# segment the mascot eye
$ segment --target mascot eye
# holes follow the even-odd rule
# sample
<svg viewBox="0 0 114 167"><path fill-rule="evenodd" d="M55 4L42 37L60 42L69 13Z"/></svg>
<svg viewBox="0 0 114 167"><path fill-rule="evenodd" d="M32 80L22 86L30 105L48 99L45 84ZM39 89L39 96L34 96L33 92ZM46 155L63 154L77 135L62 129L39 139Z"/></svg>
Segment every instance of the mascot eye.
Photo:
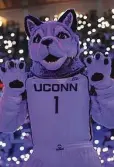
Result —
<svg viewBox="0 0 114 167"><path fill-rule="evenodd" d="M58 38L63 39L69 38L69 35L63 32L59 32L59 34L57 36Z"/></svg>
<svg viewBox="0 0 114 167"><path fill-rule="evenodd" d="M34 43L39 43L41 39L41 37L38 33L37 35L33 40Z"/></svg>

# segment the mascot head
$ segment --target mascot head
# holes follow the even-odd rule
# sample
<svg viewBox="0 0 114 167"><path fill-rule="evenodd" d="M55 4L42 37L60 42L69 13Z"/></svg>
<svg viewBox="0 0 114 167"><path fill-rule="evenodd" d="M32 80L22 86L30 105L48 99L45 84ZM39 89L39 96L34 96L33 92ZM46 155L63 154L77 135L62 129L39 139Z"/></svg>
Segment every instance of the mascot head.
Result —
<svg viewBox="0 0 114 167"><path fill-rule="evenodd" d="M32 16L26 16L25 21L25 30L29 39L29 44L28 42L29 47L29 51L31 59L40 66L40 71L43 70L47 73L47 71L51 73L56 72L66 73L65 70L67 71L68 70L64 68L71 68L74 62L74 59L76 62L79 58L79 50L80 52L79 43L79 39L77 34L76 36L77 20L76 15L74 9L69 9L71 10L68 10L60 17L58 21L53 21L43 22L39 20L39 19ZM78 65L74 69L79 68Z"/></svg>

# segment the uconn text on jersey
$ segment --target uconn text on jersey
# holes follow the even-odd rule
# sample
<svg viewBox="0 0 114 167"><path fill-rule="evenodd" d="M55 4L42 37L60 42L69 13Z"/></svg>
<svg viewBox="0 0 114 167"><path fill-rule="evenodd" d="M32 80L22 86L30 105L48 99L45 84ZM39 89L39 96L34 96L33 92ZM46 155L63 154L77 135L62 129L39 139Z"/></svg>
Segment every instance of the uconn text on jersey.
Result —
<svg viewBox="0 0 114 167"><path fill-rule="evenodd" d="M43 91L44 92L51 92L49 91L56 92L71 91L77 91L77 83L75 84L68 83L66 84L44 84L40 83L42 84L34 84L34 90L39 92Z"/></svg>

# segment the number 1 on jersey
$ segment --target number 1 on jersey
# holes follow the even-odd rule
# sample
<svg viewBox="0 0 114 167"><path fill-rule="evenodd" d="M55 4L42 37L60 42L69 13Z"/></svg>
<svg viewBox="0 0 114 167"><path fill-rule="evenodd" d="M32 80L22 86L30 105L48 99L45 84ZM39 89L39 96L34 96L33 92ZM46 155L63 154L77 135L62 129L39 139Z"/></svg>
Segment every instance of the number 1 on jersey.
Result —
<svg viewBox="0 0 114 167"><path fill-rule="evenodd" d="M58 114L58 104L59 100L58 96L54 96L55 102L55 114Z"/></svg>

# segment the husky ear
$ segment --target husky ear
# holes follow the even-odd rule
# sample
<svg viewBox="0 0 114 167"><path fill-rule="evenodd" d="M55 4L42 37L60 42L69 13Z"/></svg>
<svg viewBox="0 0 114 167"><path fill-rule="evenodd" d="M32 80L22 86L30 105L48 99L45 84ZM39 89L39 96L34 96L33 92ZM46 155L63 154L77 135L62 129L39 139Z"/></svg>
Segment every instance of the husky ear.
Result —
<svg viewBox="0 0 114 167"><path fill-rule="evenodd" d="M25 24L25 30L28 37L30 37L32 30L37 26L41 25L42 23L39 19L34 17L30 15L29 15L25 17L25 21L24 26Z"/></svg>
<svg viewBox="0 0 114 167"><path fill-rule="evenodd" d="M62 22L63 23L69 27L75 32L77 28L77 19L76 14L74 9L70 9L68 10L59 18L58 22Z"/></svg>

